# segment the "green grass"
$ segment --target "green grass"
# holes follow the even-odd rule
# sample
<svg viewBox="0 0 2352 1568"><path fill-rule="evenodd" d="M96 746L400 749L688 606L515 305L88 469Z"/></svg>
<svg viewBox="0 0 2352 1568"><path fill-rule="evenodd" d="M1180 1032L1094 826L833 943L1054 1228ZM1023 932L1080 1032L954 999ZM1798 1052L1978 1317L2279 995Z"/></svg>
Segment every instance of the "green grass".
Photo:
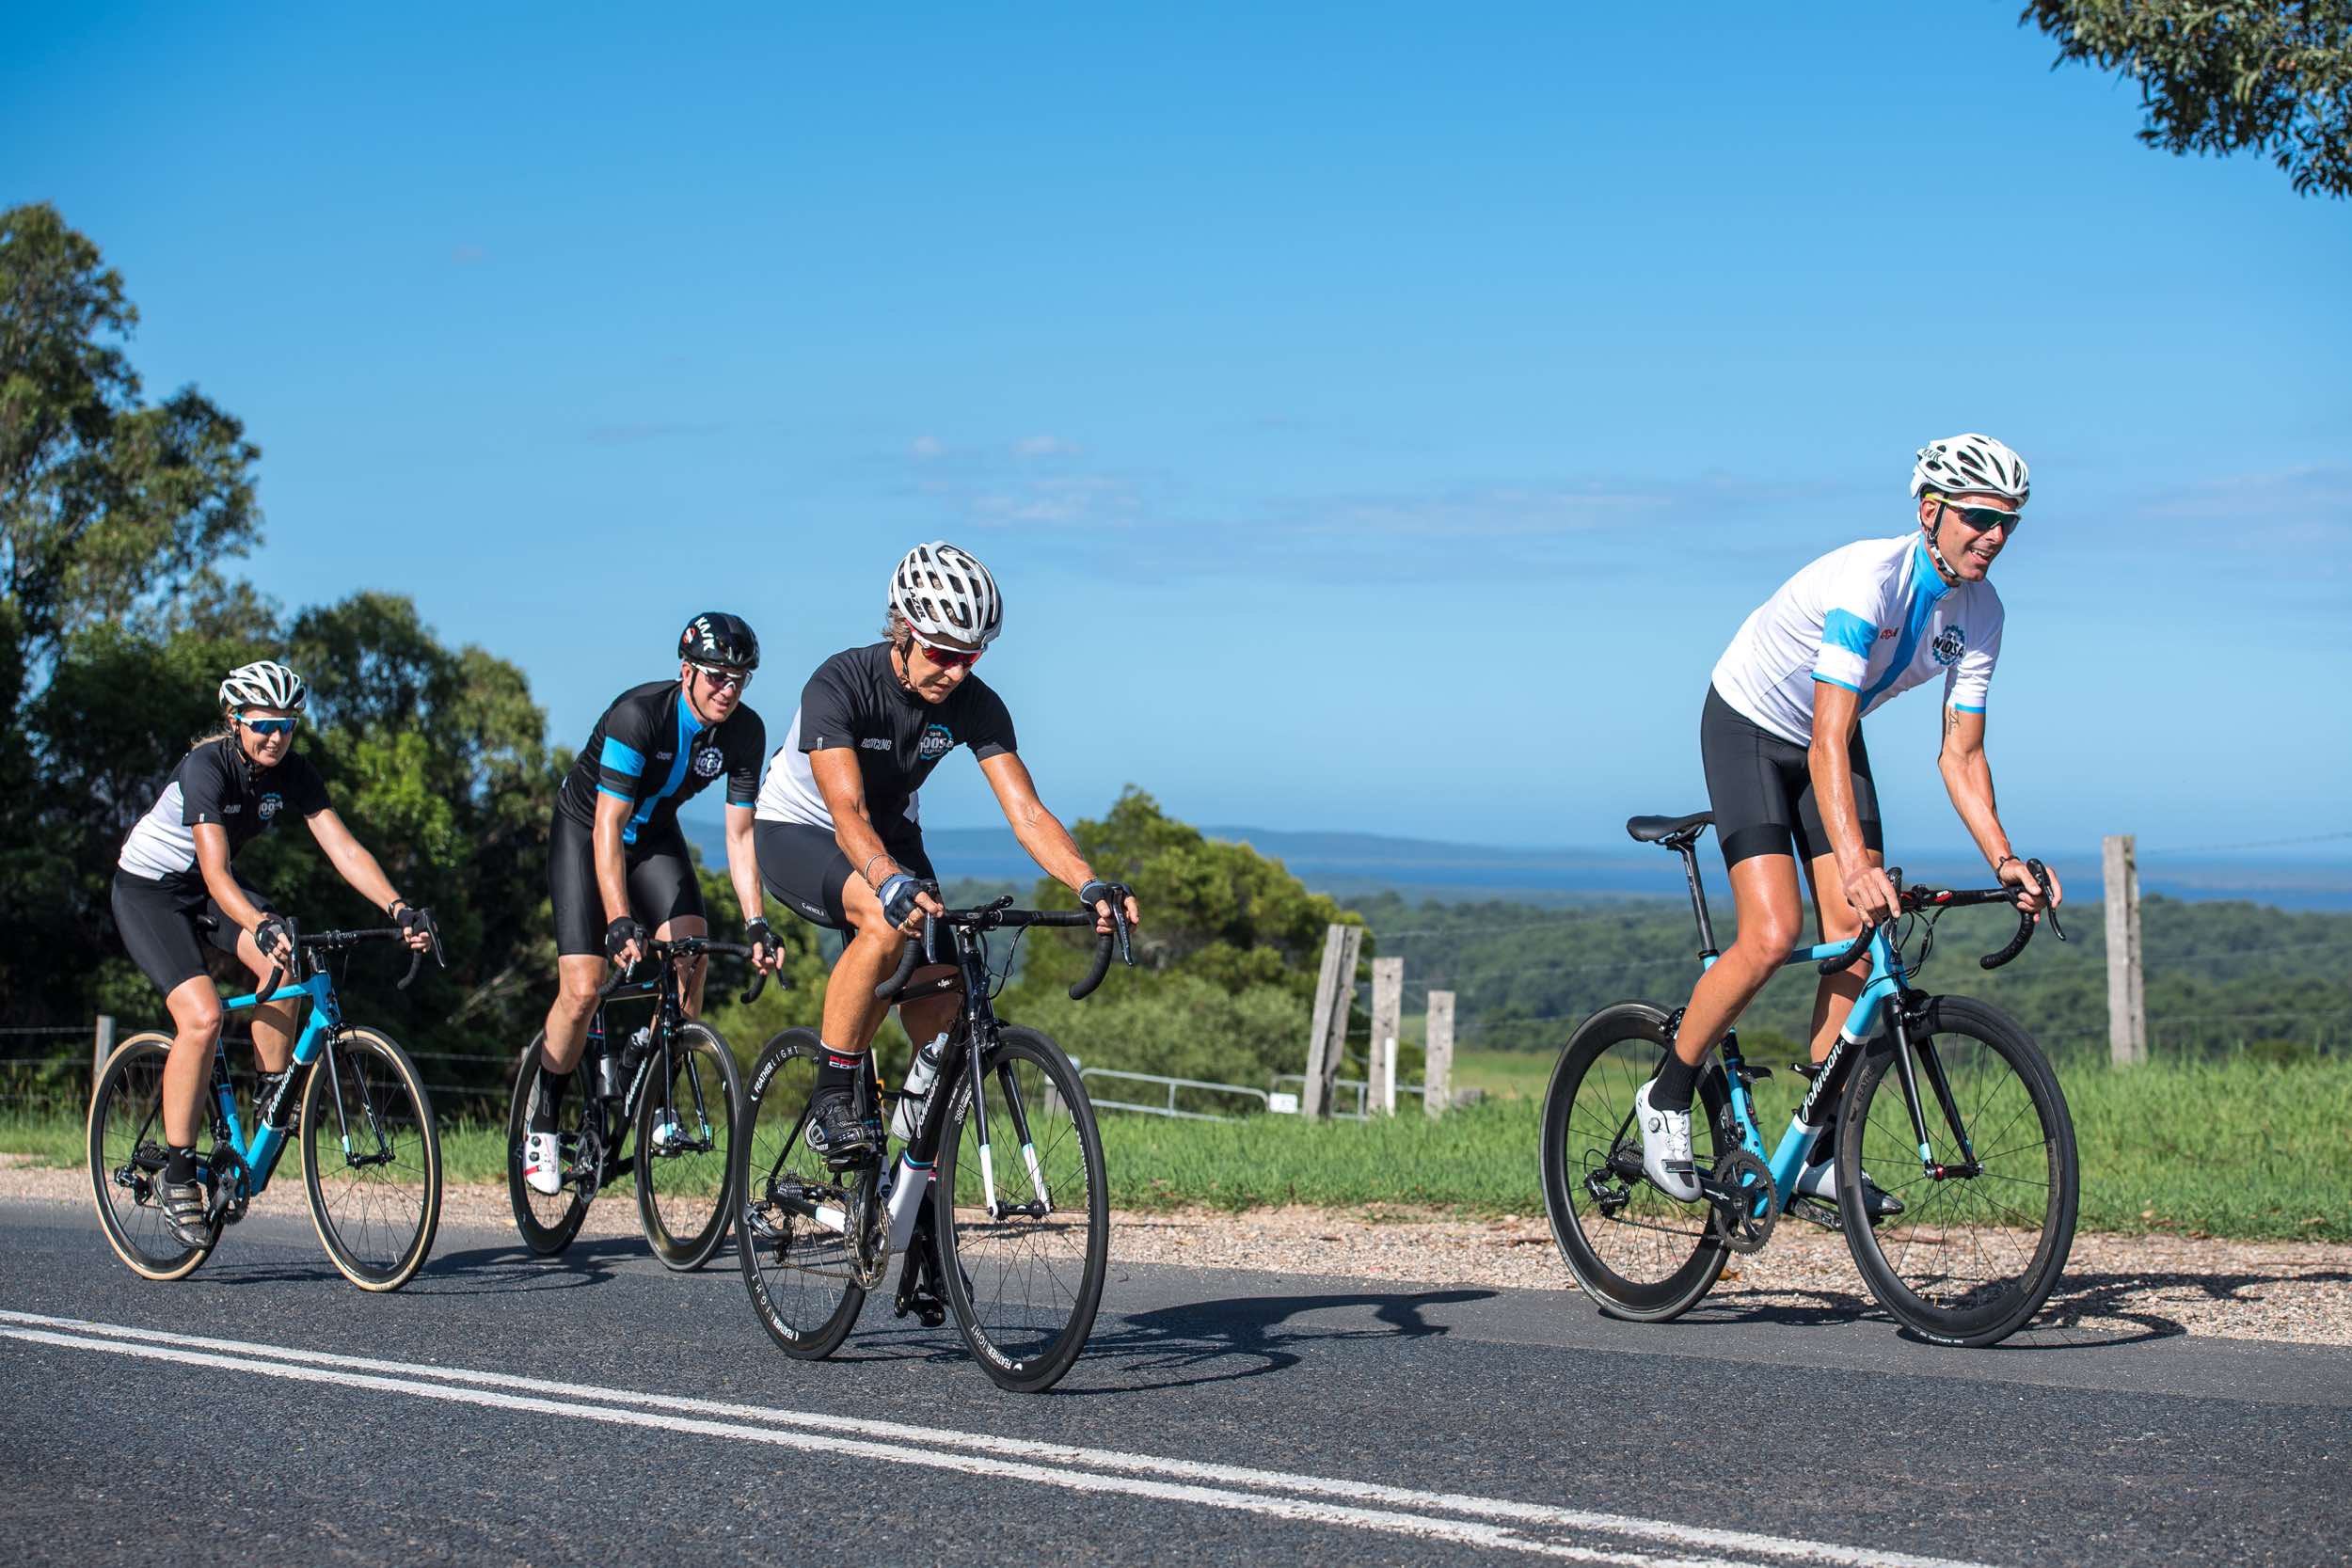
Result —
<svg viewBox="0 0 2352 1568"><path fill-rule="evenodd" d="M2352 1241L2352 1063L2329 1061L2278 1067L2249 1063L2158 1065L2123 1072L2090 1068L2064 1075L2083 1160L2082 1228L2110 1231ZM1472 1053L1461 1079L1489 1088L1489 1100L1433 1121L1416 1113L1369 1123L1308 1123L1295 1117L1263 1116L1230 1123L1184 1122L1113 1113L1103 1117L1112 1198L1120 1207L1164 1208L1193 1203L1232 1210L1288 1204L1350 1209L1439 1210L1472 1215L1540 1212L1535 1134L1549 1057ZM0 1116L0 1151L30 1155L40 1164L74 1166L84 1158L80 1110L60 1106L54 1114ZM504 1180L501 1128L461 1123L444 1130L444 1164L452 1180L496 1183ZM1775 1137L1794 1103L1796 1081L1784 1069L1757 1089L1769 1133Z"/></svg>

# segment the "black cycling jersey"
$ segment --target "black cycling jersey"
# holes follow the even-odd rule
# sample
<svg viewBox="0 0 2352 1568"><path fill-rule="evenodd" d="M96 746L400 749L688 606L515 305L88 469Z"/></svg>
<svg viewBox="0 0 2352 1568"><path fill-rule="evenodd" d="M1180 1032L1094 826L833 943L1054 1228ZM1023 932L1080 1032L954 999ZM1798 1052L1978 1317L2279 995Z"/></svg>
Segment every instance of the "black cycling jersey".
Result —
<svg viewBox="0 0 2352 1568"><path fill-rule="evenodd" d="M324 782L307 758L290 751L284 760L267 769L255 767L234 736L222 736L199 743L175 767L154 806L133 826L119 855L119 869L183 888L202 886L192 827L204 822L218 825L226 832L231 857L270 827L289 806L306 819L330 808Z"/></svg>
<svg viewBox="0 0 2352 1568"><path fill-rule="evenodd" d="M759 797L759 816L766 820L834 826L808 761L808 752L839 748L854 749L860 766L868 817L886 840L915 819L918 789L950 750L963 744L980 760L1018 750L1013 723L1003 700L976 674L968 673L945 701L930 705L902 687L892 665L890 643L881 642L838 653L820 665L806 683L792 730L776 755Z"/></svg>
<svg viewBox="0 0 2352 1568"><path fill-rule="evenodd" d="M558 810L580 824L593 828L598 793L627 800L631 809L621 834L625 844L635 845L642 832L659 837L675 822L677 807L724 772L729 805L754 805L766 748L764 723L751 707L739 705L731 716L716 726L706 725L683 698L681 681L671 679L632 688L610 705L580 751L559 793Z"/></svg>

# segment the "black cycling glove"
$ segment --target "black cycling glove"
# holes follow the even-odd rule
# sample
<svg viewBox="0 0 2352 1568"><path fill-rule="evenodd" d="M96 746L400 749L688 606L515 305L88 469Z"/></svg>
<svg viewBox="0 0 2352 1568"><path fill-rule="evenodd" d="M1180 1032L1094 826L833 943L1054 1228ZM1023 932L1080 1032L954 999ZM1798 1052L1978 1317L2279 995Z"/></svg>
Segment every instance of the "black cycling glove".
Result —
<svg viewBox="0 0 2352 1568"><path fill-rule="evenodd" d="M609 958L617 959L625 948L635 942L642 950L647 941L645 927L632 917L625 915L609 923L605 934L605 949Z"/></svg>
<svg viewBox="0 0 2352 1568"><path fill-rule="evenodd" d="M286 917L274 913L265 913L262 919L253 929L252 935L263 957L275 962L291 962L291 953L281 959L278 951L281 944L291 945L294 935L293 926Z"/></svg>

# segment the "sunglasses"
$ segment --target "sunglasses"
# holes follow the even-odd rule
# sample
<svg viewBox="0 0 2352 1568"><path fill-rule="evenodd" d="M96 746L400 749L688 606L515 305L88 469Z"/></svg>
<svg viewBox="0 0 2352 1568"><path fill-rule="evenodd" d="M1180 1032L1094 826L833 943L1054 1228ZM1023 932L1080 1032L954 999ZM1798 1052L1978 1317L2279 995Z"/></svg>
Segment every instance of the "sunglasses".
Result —
<svg viewBox="0 0 2352 1568"><path fill-rule="evenodd" d="M707 678L714 689L722 690L731 686L739 691L750 684L755 672L694 663L693 668Z"/></svg>
<svg viewBox="0 0 2352 1568"><path fill-rule="evenodd" d="M929 660L944 669L970 668L985 650L977 648L968 650L942 648L925 640L909 627L910 641L923 648Z"/></svg>
<svg viewBox="0 0 2352 1568"><path fill-rule="evenodd" d="M1979 533L1997 527L2005 527L2012 535L2022 522L2021 512L1980 506L1964 506L1938 499L1939 508L1956 514L1966 526Z"/></svg>
<svg viewBox="0 0 2352 1568"><path fill-rule="evenodd" d="M241 718L240 721L256 734L266 736L292 733L297 726L298 721L294 718L271 720L250 720Z"/></svg>

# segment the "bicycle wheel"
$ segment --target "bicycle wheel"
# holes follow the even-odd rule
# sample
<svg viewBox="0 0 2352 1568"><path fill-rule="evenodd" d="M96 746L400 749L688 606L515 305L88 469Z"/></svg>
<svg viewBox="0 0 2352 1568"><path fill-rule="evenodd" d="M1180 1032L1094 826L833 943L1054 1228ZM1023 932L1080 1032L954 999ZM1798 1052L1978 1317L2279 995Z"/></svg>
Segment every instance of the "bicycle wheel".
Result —
<svg viewBox="0 0 2352 1568"><path fill-rule="evenodd" d="M672 1037L668 1046L669 1083L660 1083L663 1054L656 1052L639 1106L635 1132L637 1194L644 1232L658 1259L675 1271L699 1269L724 1242L732 1215L732 1144L741 1081L730 1049L713 1028L690 1021Z"/></svg>
<svg viewBox="0 0 2352 1568"><path fill-rule="evenodd" d="M442 1192L441 1150L429 1096L414 1065L397 1042L373 1029L350 1028L333 1039L310 1069L300 1104L300 1134L307 1192L315 1229L332 1262L350 1281L367 1291L395 1290L413 1277L428 1255L437 1227Z"/></svg>
<svg viewBox="0 0 2352 1568"><path fill-rule="evenodd" d="M167 1227L152 1193L167 1158L160 1101L163 1076L172 1041L169 1036L152 1032L135 1035L120 1044L107 1060L94 1090L87 1126L87 1163L98 1213L109 1244L126 1265L145 1278L160 1281L183 1279L200 1266L219 1239L220 1221L211 1224L211 1243L190 1249Z"/></svg>
<svg viewBox="0 0 2352 1568"><path fill-rule="evenodd" d="M530 1106L538 1088L542 1035L536 1036L519 1057L506 1129L508 1155L507 1183L511 1206L521 1239L532 1252L545 1258L563 1253L580 1231L595 1194L593 1181L584 1187L580 1179L585 1090L576 1071L558 1114L557 1126L564 1167L563 1184L555 1196L533 1192L524 1178L524 1141L528 1133Z"/></svg>
<svg viewBox="0 0 2352 1568"><path fill-rule="evenodd" d="M811 1208L844 1214L849 1196L822 1158L807 1149L802 1135L822 1047L816 1030L794 1028L780 1032L764 1046L741 1094L730 1191L741 1196L737 1225L739 1263L754 1307L766 1329L787 1354L803 1359L822 1358L839 1347L854 1323L866 1298L845 1232L810 1213Z"/></svg>
<svg viewBox="0 0 2352 1568"><path fill-rule="evenodd" d="M1726 1249L1708 1235L1710 1209L1705 1201L1685 1204L1669 1197L1644 1178L1633 1099L1664 1061L1666 1014L1651 1005L1629 1001L1602 1008L1578 1026L1554 1069L1542 1112L1541 1173L1551 1231L1570 1274L1605 1315L1647 1323L1677 1318L1704 1297L1725 1267ZM1703 1134L1710 1164L1736 1147L1721 1072L1710 1062L1698 1079L1704 1117L1694 1117L1694 1156Z"/></svg>
<svg viewBox="0 0 2352 1568"><path fill-rule="evenodd" d="M2021 1025L1992 1006L1964 998L1941 996L1928 1003L1924 1032L1915 1035L1919 1084L1934 1160L1948 1168L1974 1152L1978 1174L1936 1177L1925 1169L1889 1038L1875 1043L1848 1087L1836 1149L1841 1218L1856 1265L1878 1302L1907 1327L1938 1343L1977 1347L1995 1343L2026 1323L2055 1288L2071 1248L2076 1216L2079 1171L2071 1117L2054 1072ZM1864 1171L1904 1209L1872 1226L1861 1198ZM1946 1075L1960 1119L1956 1127L1931 1086L1926 1057L1931 1051Z"/></svg>
<svg viewBox="0 0 2352 1568"><path fill-rule="evenodd" d="M934 1199L934 1235L941 1281L963 1338L992 1381L1012 1391L1042 1391L1065 1375L1090 1334L1107 1269L1107 1191L1099 1130L1089 1099L1074 1067L1054 1042L1031 1029L1005 1028L982 1063L988 1159L982 1159L981 1121L973 1116L974 1085L968 1074L960 1078L940 1144Z"/></svg>

